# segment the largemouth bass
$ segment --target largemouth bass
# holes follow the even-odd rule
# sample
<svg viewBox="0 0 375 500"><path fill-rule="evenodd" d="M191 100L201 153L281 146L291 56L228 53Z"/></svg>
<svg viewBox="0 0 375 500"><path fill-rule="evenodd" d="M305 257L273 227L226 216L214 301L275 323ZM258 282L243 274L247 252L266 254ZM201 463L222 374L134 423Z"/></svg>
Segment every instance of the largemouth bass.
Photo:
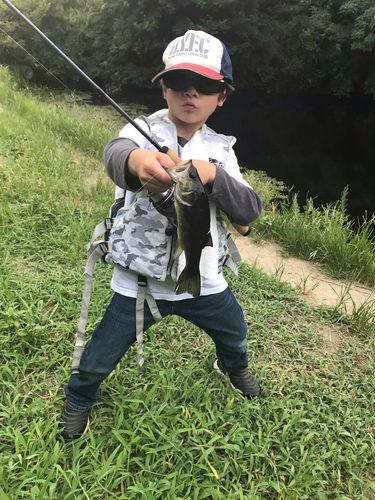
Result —
<svg viewBox="0 0 375 500"><path fill-rule="evenodd" d="M177 222L177 241L174 256L175 260L184 250L186 261L186 265L178 279L175 290L177 294L187 292L196 297L200 296L201 286L201 280L199 267L202 250L207 245L212 246L212 242L210 232L210 212L208 198L204 187L198 173L191 160L188 161L171 169L167 169L170 176L175 180L176 184L174 193Z"/></svg>

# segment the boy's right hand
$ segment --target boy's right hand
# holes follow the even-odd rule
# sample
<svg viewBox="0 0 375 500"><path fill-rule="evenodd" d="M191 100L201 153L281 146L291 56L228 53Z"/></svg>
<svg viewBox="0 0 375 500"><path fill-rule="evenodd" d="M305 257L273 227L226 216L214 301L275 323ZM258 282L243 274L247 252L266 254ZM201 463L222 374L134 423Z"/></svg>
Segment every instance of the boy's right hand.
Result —
<svg viewBox="0 0 375 500"><path fill-rule="evenodd" d="M128 158L127 168L129 174L138 177L143 186L150 192L163 192L168 190L174 183L169 174L165 171L163 167L171 168L175 166L175 164L168 155L157 151L153 151L142 149L134 149L130 154Z"/></svg>

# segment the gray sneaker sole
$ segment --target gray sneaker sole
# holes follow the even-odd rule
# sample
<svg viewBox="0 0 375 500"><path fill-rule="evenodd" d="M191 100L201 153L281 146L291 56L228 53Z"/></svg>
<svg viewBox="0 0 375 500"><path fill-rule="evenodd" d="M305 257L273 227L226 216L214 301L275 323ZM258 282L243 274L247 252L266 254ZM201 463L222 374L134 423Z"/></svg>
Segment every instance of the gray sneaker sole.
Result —
<svg viewBox="0 0 375 500"><path fill-rule="evenodd" d="M89 420L89 416L87 419L87 424L84 431L83 432L81 436L81 437L85 435L87 432L89 428L89 422L90 424Z"/></svg>

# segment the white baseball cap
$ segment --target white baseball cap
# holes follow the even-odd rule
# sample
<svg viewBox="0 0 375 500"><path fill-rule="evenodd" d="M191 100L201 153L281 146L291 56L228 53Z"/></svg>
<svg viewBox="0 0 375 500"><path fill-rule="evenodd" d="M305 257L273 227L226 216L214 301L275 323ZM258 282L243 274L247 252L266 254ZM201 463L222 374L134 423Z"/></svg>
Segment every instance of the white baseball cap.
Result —
<svg viewBox="0 0 375 500"><path fill-rule="evenodd" d="M163 54L163 61L165 65L165 69L157 74L152 80L153 83L158 80L167 72L175 70L189 70L211 79L218 80L224 79L228 84L233 84L232 67L231 60L225 45L218 39L213 36L202 31L189 30L184 35L177 38L170 42Z"/></svg>

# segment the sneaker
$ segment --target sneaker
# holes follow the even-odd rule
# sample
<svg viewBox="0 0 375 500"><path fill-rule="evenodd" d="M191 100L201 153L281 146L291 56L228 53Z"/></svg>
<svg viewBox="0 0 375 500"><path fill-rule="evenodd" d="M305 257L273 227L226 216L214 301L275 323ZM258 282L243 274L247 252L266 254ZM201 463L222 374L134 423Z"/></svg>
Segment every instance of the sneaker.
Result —
<svg viewBox="0 0 375 500"><path fill-rule="evenodd" d="M77 411L73 409L66 404L65 408L62 415L61 421L59 425L62 430L61 434L65 441L70 441L82 436L86 433L89 427L89 419L88 417L90 409L83 412Z"/></svg>
<svg viewBox="0 0 375 500"><path fill-rule="evenodd" d="M231 383L231 387L236 390L237 388L240 392L240 396L244 399L249 398L261 397L261 391L258 383L255 379L249 372L247 368L243 368L245 369L231 372L227 372ZM215 370L223 376L225 376L225 372L224 372L220 363L217 358L213 366Z"/></svg>

